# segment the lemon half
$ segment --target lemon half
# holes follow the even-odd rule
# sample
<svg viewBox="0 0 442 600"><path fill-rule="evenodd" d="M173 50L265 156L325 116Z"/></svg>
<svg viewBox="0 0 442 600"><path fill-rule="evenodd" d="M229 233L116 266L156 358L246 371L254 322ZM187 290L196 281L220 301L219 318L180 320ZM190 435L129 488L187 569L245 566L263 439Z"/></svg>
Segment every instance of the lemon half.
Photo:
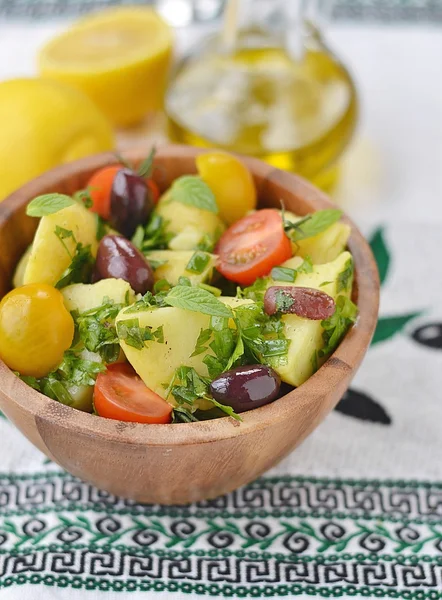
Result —
<svg viewBox="0 0 442 600"><path fill-rule="evenodd" d="M105 10L85 17L77 22L67 31L49 42L41 49L38 59L40 72L44 76L71 84L84 92L95 102L114 124L121 126L131 125L139 121L150 111L159 109L162 105L171 56L172 36L170 27L150 7L122 7Z"/></svg>

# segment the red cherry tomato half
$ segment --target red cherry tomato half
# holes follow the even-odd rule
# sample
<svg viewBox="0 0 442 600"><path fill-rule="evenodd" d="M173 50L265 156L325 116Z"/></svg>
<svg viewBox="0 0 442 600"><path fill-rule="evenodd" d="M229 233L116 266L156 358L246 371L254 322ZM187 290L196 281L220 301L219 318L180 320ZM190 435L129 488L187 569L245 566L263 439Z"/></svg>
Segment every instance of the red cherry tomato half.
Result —
<svg viewBox="0 0 442 600"><path fill-rule="evenodd" d="M108 220L110 217L110 204L112 187L116 173L124 167L120 164L115 165L111 165L103 168L94 173L87 184L93 204L90 210L100 215L103 219Z"/></svg>
<svg viewBox="0 0 442 600"><path fill-rule="evenodd" d="M96 411L100 416L121 421L144 423L171 423L172 407L161 397L147 387L129 364L125 363L108 365L106 372L100 373L97 378L94 391L94 403Z"/></svg>
<svg viewBox="0 0 442 600"><path fill-rule="evenodd" d="M218 242L215 252L219 255L218 269L226 278L242 285L250 285L259 277L268 275L272 268L289 259L292 254L291 243L284 231L282 217L280 213L273 209L263 209L242 218L227 229Z"/></svg>
<svg viewBox="0 0 442 600"><path fill-rule="evenodd" d="M158 186L154 180L152 179L147 179L146 182L151 192L154 203L157 204L160 196L160 191Z"/></svg>

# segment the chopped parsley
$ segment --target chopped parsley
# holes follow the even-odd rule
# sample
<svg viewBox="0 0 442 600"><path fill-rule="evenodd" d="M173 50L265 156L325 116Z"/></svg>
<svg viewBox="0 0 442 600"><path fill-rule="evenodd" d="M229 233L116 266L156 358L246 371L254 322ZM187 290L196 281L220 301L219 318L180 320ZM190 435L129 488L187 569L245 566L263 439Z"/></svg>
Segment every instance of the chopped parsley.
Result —
<svg viewBox="0 0 442 600"><path fill-rule="evenodd" d="M210 379L200 376L193 367L181 366L176 371L167 389L166 396L166 400L171 394L176 401L178 411L184 408L186 412L192 413L198 409L198 400L205 400L209 401L227 415L239 420L243 419L229 406L223 405L211 397L209 391Z"/></svg>
<svg viewBox="0 0 442 600"><path fill-rule="evenodd" d="M185 269L191 273L200 274L204 272L208 265L210 261L210 256L208 253L201 251L195 251L187 264Z"/></svg>
<svg viewBox="0 0 442 600"><path fill-rule="evenodd" d="M318 353L319 357L323 357L332 353L340 343L350 326L355 322L358 314L358 308L347 296L339 295L336 301L336 309L334 314L326 320L320 321L324 330L323 334L324 346Z"/></svg>
<svg viewBox="0 0 442 600"><path fill-rule="evenodd" d="M340 292L349 290L352 283L353 276L354 270L354 266L353 259L349 258L346 263L342 272L338 276L337 292L340 293Z"/></svg>
<svg viewBox="0 0 442 600"><path fill-rule="evenodd" d="M277 311L283 313L290 313L290 310L294 303L294 301L291 295L283 290L279 289L275 295L275 303Z"/></svg>
<svg viewBox="0 0 442 600"><path fill-rule="evenodd" d="M137 318L120 321L117 325L117 332L119 339L123 340L127 345L135 348L141 350L144 348L147 341L155 341L160 343L164 343L163 326L158 327L154 332L151 327L141 327Z"/></svg>
<svg viewBox="0 0 442 600"><path fill-rule="evenodd" d="M69 230L56 225L54 232L62 244L71 259L71 263L63 273L55 285L56 289L61 289L69 285L76 283L87 283L90 281L95 260L92 254L90 245L84 246L80 243L78 243L72 230ZM75 251L73 255L65 241L67 239L72 239L75 245Z"/></svg>
<svg viewBox="0 0 442 600"><path fill-rule="evenodd" d="M137 228L132 238L132 242L137 248L143 252L148 252L155 249L166 249L174 234L167 232L167 222L159 215L154 212L151 216L148 224L144 227L140 225Z"/></svg>

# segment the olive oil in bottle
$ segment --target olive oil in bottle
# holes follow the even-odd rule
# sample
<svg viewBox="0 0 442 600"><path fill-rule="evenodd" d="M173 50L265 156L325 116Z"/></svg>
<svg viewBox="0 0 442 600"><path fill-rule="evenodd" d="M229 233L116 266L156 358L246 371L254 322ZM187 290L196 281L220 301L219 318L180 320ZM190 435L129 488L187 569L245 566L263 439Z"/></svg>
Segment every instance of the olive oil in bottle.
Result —
<svg viewBox="0 0 442 600"><path fill-rule="evenodd" d="M179 67L168 90L166 105L170 137L177 142L206 147L217 147L258 157L277 167L300 174L327 190L332 188L337 175L338 159L351 138L357 119L357 103L355 89L349 73L324 44L318 31L311 24L305 23L302 55L297 59L288 53L285 47L272 35L260 28L240 30L235 41L235 47L229 52L223 51L220 38L213 38L196 54L187 57Z"/></svg>

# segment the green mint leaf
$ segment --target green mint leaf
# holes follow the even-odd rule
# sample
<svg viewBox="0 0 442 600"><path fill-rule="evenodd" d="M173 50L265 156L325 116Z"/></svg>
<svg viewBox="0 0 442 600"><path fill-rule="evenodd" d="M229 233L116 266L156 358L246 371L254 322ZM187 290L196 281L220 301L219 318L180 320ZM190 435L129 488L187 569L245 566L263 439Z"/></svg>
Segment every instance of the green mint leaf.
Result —
<svg viewBox="0 0 442 600"><path fill-rule="evenodd" d="M55 285L56 289L61 289L69 285L76 283L89 283L95 262L95 260L92 255L90 245L84 246L81 244L77 244L76 253L72 259L72 261L68 268L64 271L59 280Z"/></svg>
<svg viewBox="0 0 442 600"><path fill-rule="evenodd" d="M271 271L270 275L271 275L272 279L277 280L275 281L295 282L297 275L297 270L291 268L285 267L274 267Z"/></svg>
<svg viewBox="0 0 442 600"><path fill-rule="evenodd" d="M214 213L218 213L218 207L213 193L209 186L197 176L189 175L184 175L175 180L171 188L171 193L173 200L201 209L209 211Z"/></svg>
<svg viewBox="0 0 442 600"><path fill-rule="evenodd" d="M343 291L348 291L351 287L353 278L354 268L353 259L349 258L344 267L344 270L338 275L337 292L339 293Z"/></svg>
<svg viewBox="0 0 442 600"><path fill-rule="evenodd" d="M31 217L42 217L54 214L74 204L75 202L72 198L67 195L56 193L47 194L41 195L33 199L28 205L26 210L26 214Z"/></svg>
<svg viewBox="0 0 442 600"><path fill-rule="evenodd" d="M332 281L326 281L322 282L319 286L320 287L324 287L334 282Z"/></svg>
<svg viewBox="0 0 442 600"><path fill-rule="evenodd" d="M196 251L192 256L187 264L185 269L191 273L200 274L205 270L210 260L210 256L208 253L200 251Z"/></svg>
<svg viewBox="0 0 442 600"><path fill-rule="evenodd" d="M336 307L335 312L331 317L320 322L324 330L323 334L324 346L318 353L318 357L323 357L332 353L339 344L351 325L355 322L358 314L358 308L347 296L339 295L336 301Z"/></svg>
<svg viewBox="0 0 442 600"><path fill-rule="evenodd" d="M311 214L296 222L284 221L284 229L294 243L295 242L315 236L321 233L327 229L341 218L343 213L337 209L325 209Z"/></svg>
<svg viewBox="0 0 442 600"><path fill-rule="evenodd" d="M208 349L206 345L210 339L212 335L212 331L209 327L209 329L201 329L195 345L195 349L191 356L192 357L199 355L207 351Z"/></svg>
<svg viewBox="0 0 442 600"><path fill-rule="evenodd" d="M205 290L200 288L178 285L170 290L164 300L166 304L179 308L209 315L228 318L232 316L232 312L229 307L224 304L211 293Z"/></svg>
<svg viewBox="0 0 442 600"><path fill-rule="evenodd" d="M390 264L390 254L384 238L384 229L381 227L375 231L369 242L377 264L380 278L380 283L383 284L387 277Z"/></svg>
<svg viewBox="0 0 442 600"><path fill-rule="evenodd" d="M139 177L147 178L151 176L153 168L153 163L156 151L155 146L152 146L151 150L147 158L143 161L138 169L137 173Z"/></svg>
<svg viewBox="0 0 442 600"><path fill-rule="evenodd" d="M151 327L140 327L138 319L128 319L117 323L117 332L119 339L124 341L127 345L135 348L141 351L145 346L145 342L155 340Z"/></svg>

